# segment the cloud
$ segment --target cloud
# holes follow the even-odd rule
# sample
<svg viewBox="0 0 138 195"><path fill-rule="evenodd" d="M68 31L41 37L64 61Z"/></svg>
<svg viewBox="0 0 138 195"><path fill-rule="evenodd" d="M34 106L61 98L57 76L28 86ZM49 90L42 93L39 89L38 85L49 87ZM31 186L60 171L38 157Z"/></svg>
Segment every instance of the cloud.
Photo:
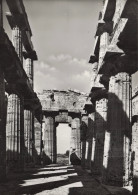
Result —
<svg viewBox="0 0 138 195"><path fill-rule="evenodd" d="M42 91L44 89L57 89L62 90L62 89L66 90L70 88L72 89L76 89L83 92L89 92L90 90L90 66L85 59L81 59L75 58L70 55L66 54L61 54L57 55L54 55L48 56L45 62L36 62L35 65L35 75L35 80L34 78L35 84L35 91L38 92Z"/></svg>

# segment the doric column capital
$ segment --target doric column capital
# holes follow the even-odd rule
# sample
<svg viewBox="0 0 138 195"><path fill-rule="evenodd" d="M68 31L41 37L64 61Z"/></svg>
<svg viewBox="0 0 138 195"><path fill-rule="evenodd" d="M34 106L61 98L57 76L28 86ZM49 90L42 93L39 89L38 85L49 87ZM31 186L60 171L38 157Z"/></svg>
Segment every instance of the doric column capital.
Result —
<svg viewBox="0 0 138 195"><path fill-rule="evenodd" d="M23 55L23 56L25 59L29 58L34 61L39 59L37 57L36 51L33 50L29 52L25 52L24 50Z"/></svg>
<svg viewBox="0 0 138 195"><path fill-rule="evenodd" d="M107 100L108 96L108 93L107 89L103 88L101 88L93 87L91 93L90 94L91 100L94 104L97 100L103 99L101 98L106 98Z"/></svg>
<svg viewBox="0 0 138 195"><path fill-rule="evenodd" d="M118 73L125 72L131 74L135 73L138 69L137 56L131 55L122 54L122 55L118 53L118 54L115 55L111 57L105 59L104 65L103 66L100 70L99 72L100 74L104 74L112 76L116 75Z"/></svg>
<svg viewBox="0 0 138 195"><path fill-rule="evenodd" d="M104 23L105 22L101 22L103 23L99 22L98 25L96 33L96 36L100 36L105 32L109 33L110 35L112 33L113 29L113 21L108 21Z"/></svg>
<svg viewBox="0 0 138 195"><path fill-rule="evenodd" d="M133 127L134 123L138 123L138 115L134 115L133 117L132 115L132 125Z"/></svg>

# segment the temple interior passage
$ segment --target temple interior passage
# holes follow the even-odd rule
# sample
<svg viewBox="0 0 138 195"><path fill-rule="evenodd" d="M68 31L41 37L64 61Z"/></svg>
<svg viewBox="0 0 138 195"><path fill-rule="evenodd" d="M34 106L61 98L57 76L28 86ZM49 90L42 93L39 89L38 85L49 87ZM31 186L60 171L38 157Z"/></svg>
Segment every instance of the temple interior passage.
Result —
<svg viewBox="0 0 138 195"><path fill-rule="evenodd" d="M39 34L40 38L36 36L32 30L30 25L42 24L48 16L39 21L43 8L44 1L40 1L40 11L36 5L39 3L35 1L19 0L0 0L0 195L45 195L112 195L138 195L138 76L138 0L115 0L91 1L92 7L87 6L91 2L86 0L87 8L87 14L84 12L78 15L79 11L85 8L84 4L81 0L73 1L69 0L65 1L45 1L49 6L45 11L46 14L52 14L51 18L48 18L47 32L44 27ZM91 44L89 50L90 58L80 60L68 54L61 54L58 56L51 55L45 60L39 59L40 53L47 53L56 48L60 49L64 44L71 44L71 53L74 49L74 56L80 51L80 56L84 53L87 47L87 43L83 43L80 48L73 47L75 34L71 35L77 28L77 37L80 38L82 34L79 16L86 27L89 14L89 9L95 14L101 4L101 9L98 20L93 16L91 25L95 28L94 41L88 40ZM55 28L64 26L64 22L68 22L68 26L65 30L65 38L64 43L56 44L54 38L49 44L48 40L53 32L58 42L60 39L60 31L54 31ZM86 85L90 87L88 92L83 92L69 87L73 82L74 86L80 86L86 91L84 86L88 78L91 78ZM60 14L61 8L60 3L62 2L64 13ZM42 90L36 91L41 85L46 87ZM36 20L29 21L29 16L33 16ZM38 50L42 38L43 42L42 48ZM65 86L66 83L67 89L59 89L58 87ZM70 30L72 18L77 24L73 23ZM55 17L56 19L55 25L51 26ZM85 35L89 37L89 29ZM86 68L90 66L90 73ZM67 7L73 5L72 9ZM79 72L82 68L85 71ZM53 14L57 13L57 18ZM61 23L56 23L60 19ZM56 65L54 68L53 61ZM64 66L61 71L62 64Z"/></svg>

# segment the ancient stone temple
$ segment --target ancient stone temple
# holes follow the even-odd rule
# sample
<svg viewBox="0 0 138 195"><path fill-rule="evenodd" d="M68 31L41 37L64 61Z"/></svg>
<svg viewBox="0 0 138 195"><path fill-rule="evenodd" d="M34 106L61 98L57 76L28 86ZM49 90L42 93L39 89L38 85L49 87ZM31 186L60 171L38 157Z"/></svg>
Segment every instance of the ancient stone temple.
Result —
<svg viewBox="0 0 138 195"><path fill-rule="evenodd" d="M105 0L103 4L103 9L99 16L99 19L96 33L94 49L89 61L92 65L92 86L90 94L91 100L95 106L95 141L94 146L95 155L93 165L94 172L101 175L103 183L118 186L128 186L133 184L134 190L134 194L138 194L137 179L137 146L136 142L137 128L137 94L136 92L132 99L132 76L138 69L137 57L138 47L137 36L138 14L138 2L126 0L122 1L116 0L117 1ZM132 101L133 103L133 110L132 107Z"/></svg>
<svg viewBox="0 0 138 195"><path fill-rule="evenodd" d="M88 115L85 110L86 105L92 109L92 104L88 95L75 91L71 90L66 91L50 90L43 90L43 92L38 94L38 96L40 100L42 105L43 123L42 128L43 140L43 159L45 164L54 163L56 163L57 156L57 152L56 148L57 148L56 142L57 144L56 135L56 127L57 127L59 123L67 123L71 128L70 153L75 152L76 158L81 159L82 157L82 150L83 152L81 141L83 142L83 139L81 140L82 135L85 134L88 127ZM83 122L86 127L87 128L80 128Z"/></svg>
<svg viewBox="0 0 138 195"><path fill-rule="evenodd" d="M103 8L99 15L99 19L95 36L95 44L89 61L91 68L91 88L87 95L76 90L45 90L41 93L34 93L34 61L38 60L37 54L32 43L32 33L27 14L22 0L6 0L5 2L9 10L5 15L11 30L11 40L5 31L3 23L3 1L0 0L0 182L5 181L10 171L15 171L18 173L24 173L26 167L45 166L57 163L57 126L61 123L67 123L71 128L69 164L78 166L89 173L88 178L94 177L106 186L115 186L119 189L132 187L132 195L138 195L138 88L132 85L134 75L138 70L138 0L103 0ZM33 175L33 179L39 175Z"/></svg>
<svg viewBox="0 0 138 195"><path fill-rule="evenodd" d="M35 149L34 117L41 123L41 105L39 100L36 94L33 90L33 61L38 59L32 43L31 40L32 33L31 30L22 0L13 1L7 0L6 2L10 11L6 14L9 24L11 28L12 38L12 43L10 40L3 27L3 13L2 0L0 2L0 65L0 87L0 127L0 173L0 181L3 181L6 177L6 173L10 169L14 169L15 167L19 171L23 171L28 158L30 158L33 162L33 156Z"/></svg>

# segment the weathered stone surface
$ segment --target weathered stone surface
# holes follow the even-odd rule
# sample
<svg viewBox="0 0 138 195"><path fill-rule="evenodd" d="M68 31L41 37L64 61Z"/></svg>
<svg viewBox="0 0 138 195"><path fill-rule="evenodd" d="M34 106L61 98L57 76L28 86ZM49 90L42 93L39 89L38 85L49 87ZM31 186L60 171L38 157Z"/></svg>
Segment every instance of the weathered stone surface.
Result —
<svg viewBox="0 0 138 195"><path fill-rule="evenodd" d="M32 140L33 142L32 137L32 115L31 111L27 110L25 110L24 113L24 131L25 147L25 159L27 162L31 161L32 153Z"/></svg>
<svg viewBox="0 0 138 195"><path fill-rule="evenodd" d="M83 110L86 100L88 97L88 95L87 94L83 94L79 92L69 90L69 91L48 90L44 90L41 94L39 92L38 96L41 102L42 106L42 110L45 112L56 111L63 110L67 110L68 112L79 113Z"/></svg>
<svg viewBox="0 0 138 195"><path fill-rule="evenodd" d="M98 100L100 101L96 101L96 105L95 120L95 148L94 161L93 172L96 174L102 174L103 164L104 148L105 132L105 131L107 127L107 99L105 98L103 99Z"/></svg>
<svg viewBox="0 0 138 195"><path fill-rule="evenodd" d="M56 149L55 151L56 145L56 137L55 135L56 131L55 120L53 116L46 116L48 117L44 117L45 124L44 129L44 133L43 131L44 135L44 147L43 152L44 152L43 156L44 162L45 164L56 163Z"/></svg>
<svg viewBox="0 0 138 195"><path fill-rule="evenodd" d="M80 138L80 119L78 118L74 118L71 123L71 140L70 145L71 151L74 150L75 150L75 153L79 159L81 156L80 145L81 147Z"/></svg>
<svg viewBox="0 0 138 195"><path fill-rule="evenodd" d="M133 171L132 169L133 173L133 194L137 194L138 192L138 140L137 142L138 134L138 87L136 87L133 94L132 101L132 157Z"/></svg>
<svg viewBox="0 0 138 195"><path fill-rule="evenodd" d="M88 128L88 117L85 113L83 116L82 114L81 120L81 124L80 129L81 135L80 133L81 137L80 136L81 143L81 165L84 169L85 168L87 156L86 143Z"/></svg>
<svg viewBox="0 0 138 195"><path fill-rule="evenodd" d="M96 37L94 48L94 54L99 58L98 65L99 63L98 70L100 74L108 74L110 73L112 76L120 72L120 67L118 66L119 60L117 60L119 56L126 54L128 59L131 56L132 63L128 63L130 67L128 71L128 65L125 67L127 71L123 70L122 72L126 72L132 74L137 71L137 53L138 47L136 42L137 38L137 32L138 14L137 9L138 11L138 5L136 0L132 1L126 0L119 1L121 0L106 0L105 2L104 0L104 5L102 13L100 14L100 18L98 24L98 31L102 30L102 32L98 33ZM113 25L112 34L108 30L107 33L103 27L104 26L106 26L106 23L112 22L113 20ZM101 26L102 24L102 28L101 30ZM105 25L104 23L105 20ZM114 71L112 70L115 69ZM110 37L109 34L110 33Z"/></svg>
<svg viewBox="0 0 138 195"><path fill-rule="evenodd" d="M3 182L6 178L6 120L7 106L5 100L5 90L4 79L4 75L2 70L0 67L0 182Z"/></svg>
<svg viewBox="0 0 138 195"><path fill-rule="evenodd" d="M10 124L12 124L7 126L8 138L10 145L8 143L7 153L10 159L7 160L12 160L14 164L16 161L16 167L18 162L18 168L21 167L20 165L22 165L22 169L24 166L24 142L23 144L24 138L24 122L22 118L23 117L22 112L24 112L22 108L21 102L20 98L16 95L15 94L11 94L8 99L8 108L9 106L8 113L8 123ZM22 61L22 43L21 32L19 28L17 27L15 27L12 31L12 41L16 52L21 61Z"/></svg>
<svg viewBox="0 0 138 195"><path fill-rule="evenodd" d="M109 183L113 185L117 185L124 186L128 185L131 181L131 168L130 170L131 162L130 160L131 156L131 152L130 148L131 140L131 129L130 118L131 114L130 99L131 90L130 89L130 85L131 81L129 75L126 73L120 73L114 77L111 77L109 86L108 103L108 115L107 119L108 123L108 129L106 133L105 142L106 147L105 145L104 169L104 173L103 177L105 178L106 183Z"/></svg>
<svg viewBox="0 0 138 195"><path fill-rule="evenodd" d="M33 67L33 63L32 59L28 58L25 60L25 63L24 68L27 75L29 79L30 83L33 89L33 70L34 72Z"/></svg>

